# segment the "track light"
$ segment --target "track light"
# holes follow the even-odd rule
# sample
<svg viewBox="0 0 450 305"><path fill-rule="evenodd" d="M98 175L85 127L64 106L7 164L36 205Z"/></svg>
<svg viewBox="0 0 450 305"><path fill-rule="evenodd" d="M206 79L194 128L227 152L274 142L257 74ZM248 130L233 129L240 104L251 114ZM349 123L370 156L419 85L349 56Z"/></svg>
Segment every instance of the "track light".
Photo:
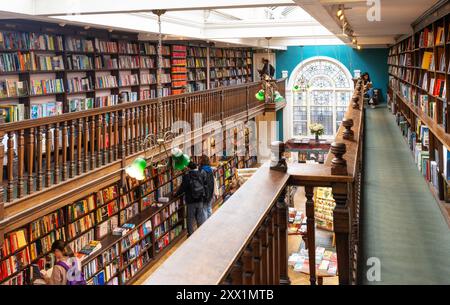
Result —
<svg viewBox="0 0 450 305"><path fill-rule="evenodd" d="M88 26L84 26L85 31L86 30L89 30L90 28L90 26L86 25Z"/></svg>
<svg viewBox="0 0 450 305"><path fill-rule="evenodd" d="M339 20L343 21L345 17L343 13L339 18Z"/></svg>
<svg viewBox="0 0 450 305"><path fill-rule="evenodd" d="M340 17L343 13L343 9L339 9L337 12L337 17Z"/></svg>
<svg viewBox="0 0 450 305"><path fill-rule="evenodd" d="M353 45L354 44L357 44L357 39L354 37L352 40Z"/></svg>
<svg viewBox="0 0 450 305"><path fill-rule="evenodd" d="M360 50L361 50L361 46L359 45L357 45L357 49Z"/></svg>

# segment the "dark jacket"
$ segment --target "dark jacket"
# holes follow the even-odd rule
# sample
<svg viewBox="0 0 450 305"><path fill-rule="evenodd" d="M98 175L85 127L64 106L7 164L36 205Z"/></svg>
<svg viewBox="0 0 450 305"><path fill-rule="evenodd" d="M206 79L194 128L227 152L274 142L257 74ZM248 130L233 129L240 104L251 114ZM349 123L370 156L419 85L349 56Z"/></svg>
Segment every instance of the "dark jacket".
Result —
<svg viewBox="0 0 450 305"><path fill-rule="evenodd" d="M204 165L206 166L202 166L200 170L205 176L206 180L206 202L208 203L212 200L214 192L214 177L212 168L210 166Z"/></svg>
<svg viewBox="0 0 450 305"><path fill-rule="evenodd" d="M178 190L175 195L178 196L184 193L186 205L187 204L198 203L198 199L197 202L192 198L190 182L191 178L192 177L196 175L200 175L200 179L203 183L206 186L206 181L205 174L200 171L196 170L191 170L184 174L182 178L182 182L179 189Z"/></svg>
<svg viewBox="0 0 450 305"><path fill-rule="evenodd" d="M261 77L265 74L268 75L273 78L275 71L274 67L269 63L265 63L263 67L259 72Z"/></svg>

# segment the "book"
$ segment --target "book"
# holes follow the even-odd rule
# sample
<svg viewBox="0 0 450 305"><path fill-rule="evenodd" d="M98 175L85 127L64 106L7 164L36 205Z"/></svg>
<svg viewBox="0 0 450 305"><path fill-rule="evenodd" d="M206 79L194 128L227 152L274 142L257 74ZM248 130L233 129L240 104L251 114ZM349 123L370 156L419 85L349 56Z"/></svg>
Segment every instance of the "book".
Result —
<svg viewBox="0 0 450 305"><path fill-rule="evenodd" d="M431 63L434 56L433 52L425 51L423 55L422 64L421 66L423 70L424 69L429 70L430 68Z"/></svg>

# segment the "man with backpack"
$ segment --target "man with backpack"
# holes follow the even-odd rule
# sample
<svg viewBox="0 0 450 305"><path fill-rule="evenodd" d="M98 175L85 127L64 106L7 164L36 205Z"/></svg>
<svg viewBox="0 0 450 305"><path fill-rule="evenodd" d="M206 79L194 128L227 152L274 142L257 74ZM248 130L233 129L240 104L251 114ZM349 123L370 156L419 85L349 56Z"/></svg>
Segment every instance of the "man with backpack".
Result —
<svg viewBox="0 0 450 305"><path fill-rule="evenodd" d="M198 228L206 219L204 208L204 204L206 197L206 182L205 175L197 169L197 164L191 161L188 166L189 170L182 178L182 182L180 187L176 194L178 196L184 193L185 201L187 208L187 223L188 237L194 232L194 223L196 222Z"/></svg>

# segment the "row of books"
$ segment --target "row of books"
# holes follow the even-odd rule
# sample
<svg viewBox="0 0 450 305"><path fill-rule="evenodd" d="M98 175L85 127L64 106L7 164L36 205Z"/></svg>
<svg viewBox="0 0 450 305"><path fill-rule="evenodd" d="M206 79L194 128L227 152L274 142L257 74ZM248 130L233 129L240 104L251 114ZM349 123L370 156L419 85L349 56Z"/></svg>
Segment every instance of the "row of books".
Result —
<svg viewBox="0 0 450 305"><path fill-rule="evenodd" d="M207 65L206 59L200 58L188 58L187 61L187 67L190 68L205 68Z"/></svg>
<svg viewBox="0 0 450 305"><path fill-rule="evenodd" d="M187 55L191 57L207 57L207 50L206 48L196 47L189 47L187 50Z"/></svg>
<svg viewBox="0 0 450 305"><path fill-rule="evenodd" d="M94 89L93 83L92 82L92 78L88 76L89 77L75 77L67 80L67 88L69 93L79 92L90 91Z"/></svg>
<svg viewBox="0 0 450 305"><path fill-rule="evenodd" d="M139 85L139 75L137 74L129 74L125 75L120 75L119 80L119 86L134 86Z"/></svg>
<svg viewBox="0 0 450 305"><path fill-rule="evenodd" d="M109 55L104 55L102 56L96 56L95 59L95 69L118 69L118 60L117 58L113 58Z"/></svg>
<svg viewBox="0 0 450 305"><path fill-rule="evenodd" d="M136 69L140 68L141 60L142 59L138 56L120 56L119 59L119 68L122 69Z"/></svg>
<svg viewBox="0 0 450 305"><path fill-rule="evenodd" d="M30 95L39 95L57 93L63 93L64 91L64 84L63 79L49 79L45 80L32 80L30 86ZM23 89L22 92L24 92Z"/></svg>
<svg viewBox="0 0 450 305"><path fill-rule="evenodd" d="M20 97L27 96L28 94L28 90L27 88L28 86L26 81L4 80L0 80L0 98Z"/></svg>
<svg viewBox="0 0 450 305"><path fill-rule="evenodd" d="M66 37L65 40L65 51L78 52L94 52L94 45L92 40L90 40L82 38L70 37Z"/></svg>
<svg viewBox="0 0 450 305"><path fill-rule="evenodd" d="M50 102L31 104L30 107L30 119L35 119L39 118L52 116L59 115L63 113L63 106L62 102L56 101L50 101Z"/></svg>
<svg viewBox="0 0 450 305"><path fill-rule="evenodd" d="M124 54L139 54L139 47L137 43L123 42L119 42L118 49L119 49L119 53Z"/></svg>
<svg viewBox="0 0 450 305"><path fill-rule="evenodd" d="M64 210L60 209L56 211L42 217L37 220L30 223L29 226L30 241L34 241L43 236L54 230L62 227L65 223Z"/></svg>
<svg viewBox="0 0 450 305"><path fill-rule="evenodd" d="M94 41L95 45L95 48L97 52L106 53L117 53L118 51L117 42L113 41L108 41L100 40L97 38L96 37Z"/></svg>
<svg viewBox="0 0 450 305"><path fill-rule="evenodd" d="M434 32L428 28L425 28L424 30L420 32L419 37L419 42L418 40L419 46L419 47L423 48L424 47L432 47L434 44ZM436 38L440 39L439 37Z"/></svg>
<svg viewBox="0 0 450 305"><path fill-rule="evenodd" d="M0 50L56 50L60 51L63 50L63 40L61 36L56 36L45 34L39 34L31 32L8 32L0 31Z"/></svg>
<svg viewBox="0 0 450 305"><path fill-rule="evenodd" d="M31 71L59 71L64 69L64 63L62 55L55 56L51 55L37 55L33 52L27 53L16 52L12 53L0 53L0 72L8 72Z"/></svg>
<svg viewBox="0 0 450 305"><path fill-rule="evenodd" d="M85 55L68 55L67 58L68 69L73 70L92 70L94 66L93 63L92 58Z"/></svg>
<svg viewBox="0 0 450 305"><path fill-rule="evenodd" d="M67 206L68 220L70 222L72 222L79 218L96 209L96 204L95 200L94 195L90 195L90 196L71 204Z"/></svg>

